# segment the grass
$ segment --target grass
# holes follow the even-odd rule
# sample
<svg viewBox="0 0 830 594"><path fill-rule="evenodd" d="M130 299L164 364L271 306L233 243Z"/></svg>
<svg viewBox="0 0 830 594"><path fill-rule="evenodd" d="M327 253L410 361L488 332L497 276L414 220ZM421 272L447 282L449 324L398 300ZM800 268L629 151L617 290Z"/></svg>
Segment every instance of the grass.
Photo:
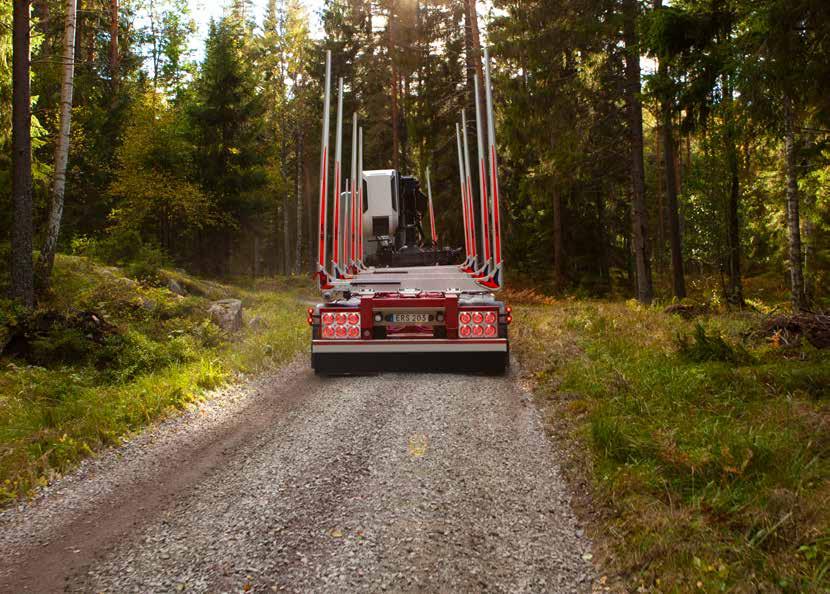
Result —
<svg viewBox="0 0 830 594"><path fill-rule="evenodd" d="M226 285L202 280L172 271L164 272L188 290L188 297L179 297L166 288L143 285L126 278L119 269L103 267L85 258L58 256L52 294L38 309L38 330L25 351L0 357L0 506L26 496L103 447L116 444L134 432L203 398L206 393L242 375L279 367L307 345L304 301L311 293L305 279L272 279L257 282L241 281ZM227 335L208 319L207 310L211 300L229 297L242 299L246 320L257 319L235 335ZM7 304L0 309L0 332L21 321L20 313ZM87 320L91 314L102 321L103 331L88 332L78 320Z"/></svg>
<svg viewBox="0 0 830 594"><path fill-rule="evenodd" d="M552 301L524 293L515 311L514 347L523 366L534 374L538 395L549 414L553 430L572 446L568 469L570 478L591 484L592 500L583 507L596 519L594 536L603 544L605 563L627 589L670 591L830 591L830 353L817 351L808 345L783 347L756 332L762 314L721 312L689 321L629 302Z"/></svg>

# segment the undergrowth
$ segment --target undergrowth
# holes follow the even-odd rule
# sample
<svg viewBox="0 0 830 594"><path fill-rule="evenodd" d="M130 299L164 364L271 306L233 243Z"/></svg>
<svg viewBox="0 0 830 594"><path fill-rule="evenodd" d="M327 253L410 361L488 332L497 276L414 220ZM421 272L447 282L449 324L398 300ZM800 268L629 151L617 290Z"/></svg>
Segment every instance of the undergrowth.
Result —
<svg viewBox="0 0 830 594"><path fill-rule="evenodd" d="M593 504L605 511L594 536L608 541L608 563L628 588L664 591L829 591L830 579L830 353L815 350L806 344L784 348L756 332L761 316L755 313L715 313L690 321L631 303L561 301L545 305L536 300L515 308L514 345L523 366L534 372L540 397L567 425L567 434L589 457L579 462L593 484Z"/></svg>
<svg viewBox="0 0 830 594"><path fill-rule="evenodd" d="M83 257L57 256L52 293L31 316L7 302L0 304L0 404L0 506L26 495L102 447L120 442L124 437L153 421L203 398L206 392L221 386L238 374L253 373L279 366L305 347L307 336L303 299L310 293L305 279L274 279L259 282L241 281L226 285L198 279L179 272L162 271L163 277L174 278L189 294L182 297L161 286L136 282L123 274L121 269L100 266ZM208 319L210 301L229 297L242 299L247 325L238 333L230 336Z"/></svg>

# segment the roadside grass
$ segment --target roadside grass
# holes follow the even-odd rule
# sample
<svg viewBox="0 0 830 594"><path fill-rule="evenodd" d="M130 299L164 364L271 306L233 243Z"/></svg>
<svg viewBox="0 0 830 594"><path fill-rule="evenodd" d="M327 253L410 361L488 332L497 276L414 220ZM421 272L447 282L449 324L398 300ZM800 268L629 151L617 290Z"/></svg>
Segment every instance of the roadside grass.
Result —
<svg viewBox="0 0 830 594"><path fill-rule="evenodd" d="M162 272L185 288L189 295L181 297L163 287L147 286L126 278L120 269L101 266L83 257L57 256L52 294L35 313L42 322L23 353L0 355L0 506L27 496L102 447L115 444L155 420L168 416L203 398L207 392L245 375L279 367L306 346L307 330L304 301L311 297L310 284L306 279L272 279L256 282L241 280L226 285L171 271ZM241 331L230 336L209 320L207 311L211 301L230 297L242 299L246 324ZM0 334L21 321L21 314L8 303L0 303ZM103 330L88 332L77 320L87 320L94 315Z"/></svg>
<svg viewBox="0 0 830 594"><path fill-rule="evenodd" d="M757 332L762 314L721 311L689 320L630 302L556 301L526 294L514 303L513 346L524 369L532 373L536 392L559 436L571 443L570 478L592 485L590 509L605 565L618 576L626 590L830 592L830 353L804 345L783 346Z"/></svg>

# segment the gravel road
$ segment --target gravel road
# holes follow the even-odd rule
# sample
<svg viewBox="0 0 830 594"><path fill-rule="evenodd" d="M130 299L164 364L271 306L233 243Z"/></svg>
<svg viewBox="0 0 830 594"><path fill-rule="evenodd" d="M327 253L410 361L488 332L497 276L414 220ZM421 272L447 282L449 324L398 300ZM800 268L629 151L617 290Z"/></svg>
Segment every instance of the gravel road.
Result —
<svg viewBox="0 0 830 594"><path fill-rule="evenodd" d="M590 592L597 576L587 560L590 546L570 508L566 486L558 471L556 446L546 437L538 411L514 377L386 374L374 377L321 379L313 376L304 357L277 373L215 395L205 404L149 430L127 444L86 462L74 473L56 482L31 502L0 514L0 589L4 592L202 592L341 591L446 592L475 591Z"/></svg>

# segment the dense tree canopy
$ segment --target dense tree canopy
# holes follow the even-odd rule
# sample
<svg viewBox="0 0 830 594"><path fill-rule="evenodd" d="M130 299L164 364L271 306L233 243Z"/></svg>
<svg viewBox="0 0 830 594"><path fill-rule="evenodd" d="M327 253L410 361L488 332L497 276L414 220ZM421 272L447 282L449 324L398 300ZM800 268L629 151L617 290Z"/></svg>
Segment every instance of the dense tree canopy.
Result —
<svg viewBox="0 0 830 594"><path fill-rule="evenodd" d="M178 265L208 274L300 273L310 269L315 213L324 51L333 50L335 78L344 77L346 121L355 112L365 130L366 169L392 167L419 176L430 166L441 241L462 244L454 128L463 106L473 115L472 79L481 56L476 40L491 46L496 88L497 130L502 152L505 233L509 271L555 290L605 294L612 291L651 300L650 277L654 274L657 297L684 296L687 280L704 274L722 278L722 298L743 305L742 277L767 273L791 285L795 307L810 308L820 296L828 268L830 102L822 84L830 77L830 5L820 0L495 0L489 8L464 0L327 0L321 15L324 35L314 40L309 15L300 0L269 0L264 21L256 24L249 2L230 1L222 18L212 22L198 64L189 50L196 29L185 0L81 1L75 38L75 96L60 248L132 243L134 255L149 250ZM59 114L64 1L40 0L32 8L32 141L36 246L45 231ZM0 246L11 238L11 8L4 4L0 17ZM351 160L351 127L345 127L344 162Z"/></svg>

